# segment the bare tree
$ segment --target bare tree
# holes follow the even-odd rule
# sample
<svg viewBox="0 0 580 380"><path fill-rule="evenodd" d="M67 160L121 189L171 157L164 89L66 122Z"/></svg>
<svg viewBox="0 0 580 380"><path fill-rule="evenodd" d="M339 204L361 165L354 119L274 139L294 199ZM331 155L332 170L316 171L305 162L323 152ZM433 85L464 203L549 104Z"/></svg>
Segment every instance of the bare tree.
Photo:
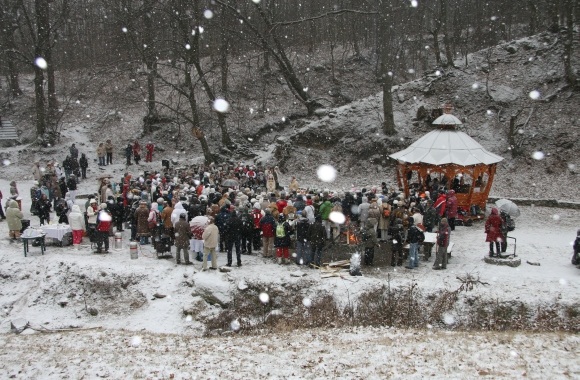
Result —
<svg viewBox="0 0 580 380"><path fill-rule="evenodd" d="M0 50L2 61L6 63L7 73L11 96L16 97L22 94L19 82L19 71L16 60L17 49L15 41L15 33L19 26L20 10L20 6L18 0L1 0L0 4L3 10L0 14L0 38Z"/></svg>
<svg viewBox="0 0 580 380"><path fill-rule="evenodd" d="M260 4L254 4L260 20L264 23L267 33L265 33L255 24L253 20L241 13L238 8L226 0L215 0L224 10L229 12L242 22L244 27L257 39L252 42L257 46L262 47L268 51L280 69L281 73L293 94L307 109L308 115L312 115L316 109L323 106L311 96L296 73L292 64L286 53L284 46L281 42L277 34L277 28L281 25L275 23L272 18Z"/></svg>
<svg viewBox="0 0 580 380"><path fill-rule="evenodd" d="M564 0L564 6L566 18L566 34L564 42L564 51L563 56L565 72L565 77L568 84L572 85L576 85L577 79L572 66L573 49L574 35L574 8L575 0Z"/></svg>
<svg viewBox="0 0 580 380"><path fill-rule="evenodd" d="M199 4L199 0L193 0L192 4L193 6L192 12L193 20L198 28L197 33L193 33L193 38L191 44L191 54L192 62L194 66L207 96L212 103L216 101L217 97L214 91L207 81L206 75L201 65L200 58L200 41L201 12ZM227 89L227 73L228 69L227 60L228 43L224 30L221 31L220 62L222 81L222 89L224 96ZM233 144L228 132L225 113L221 112L217 112L218 125L221 131L222 143L230 148ZM222 16L225 23L225 15Z"/></svg>

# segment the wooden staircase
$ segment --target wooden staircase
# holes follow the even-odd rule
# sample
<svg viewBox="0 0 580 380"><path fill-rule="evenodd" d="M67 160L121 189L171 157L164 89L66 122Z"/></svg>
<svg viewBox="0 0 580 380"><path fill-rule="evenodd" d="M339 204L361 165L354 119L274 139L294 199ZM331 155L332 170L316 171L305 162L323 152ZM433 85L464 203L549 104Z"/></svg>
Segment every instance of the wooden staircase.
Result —
<svg viewBox="0 0 580 380"><path fill-rule="evenodd" d="M15 127L10 120L5 120L7 119L0 118L0 141L17 141L18 139L18 135Z"/></svg>

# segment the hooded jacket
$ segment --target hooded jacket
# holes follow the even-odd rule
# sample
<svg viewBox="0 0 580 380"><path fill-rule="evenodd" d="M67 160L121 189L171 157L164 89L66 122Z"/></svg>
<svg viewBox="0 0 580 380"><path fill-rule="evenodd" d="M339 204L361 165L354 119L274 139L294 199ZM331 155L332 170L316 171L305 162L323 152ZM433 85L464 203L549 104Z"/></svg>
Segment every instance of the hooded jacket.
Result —
<svg viewBox="0 0 580 380"><path fill-rule="evenodd" d="M72 230L85 230L85 226L84 217L78 205L73 205L70 213L68 217L69 223L70 226Z"/></svg>
<svg viewBox="0 0 580 380"><path fill-rule="evenodd" d="M497 208L491 208L491 213L487 220L485 224L486 242L497 242L504 241L504 237L502 233L501 234L502 221Z"/></svg>
<svg viewBox="0 0 580 380"><path fill-rule="evenodd" d="M187 212L180 201L175 206L172 212L170 217L172 225L175 226L175 225L179 220L181 214L184 213L186 214L186 223L187 221Z"/></svg>
<svg viewBox="0 0 580 380"><path fill-rule="evenodd" d="M8 225L8 230L13 231L18 230L19 232L22 228L22 224L23 214L18 207L18 203L14 200L9 201L9 206L6 212L6 217Z"/></svg>

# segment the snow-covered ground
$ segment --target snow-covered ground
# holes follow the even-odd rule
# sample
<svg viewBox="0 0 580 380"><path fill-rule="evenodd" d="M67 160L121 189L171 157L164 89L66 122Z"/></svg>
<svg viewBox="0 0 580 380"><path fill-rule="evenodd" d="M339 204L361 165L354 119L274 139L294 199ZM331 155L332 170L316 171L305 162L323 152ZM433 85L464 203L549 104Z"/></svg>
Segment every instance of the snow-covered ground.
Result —
<svg viewBox="0 0 580 380"><path fill-rule="evenodd" d="M580 343L579 335L548 333L543 334L459 332L424 330L403 330L383 328L353 328L337 330L306 330L256 336L209 338L197 338L186 335L155 334L145 331L135 333L124 330L103 330L22 336L0 335L0 377L19 379L98 379L334 379L470 379L481 378L504 379L571 379L580 377L578 358Z"/></svg>
<svg viewBox="0 0 580 380"><path fill-rule="evenodd" d="M580 376L580 368L577 363L578 339L577 335L473 332L468 333L444 331L426 325L424 330L375 329L371 328L297 331L286 334L270 334L247 337L225 337L201 338L205 328L201 320L185 316L183 310L198 302L201 290L211 293L218 299L227 303L241 283L262 284L265 292L292 284L304 286L304 296L313 298L321 292L330 292L342 304L389 279L392 287L405 286L415 281L423 293L433 293L440 289L456 290L461 283L455 278L470 272L491 285L476 287L468 296L502 301L517 300L530 305L577 304L580 287L580 271L570 264L571 244L580 225L580 213L576 210L536 207L522 207L516 230L510 235L517 238L517 253L523 264L516 268L487 265L481 259L487 251L482 223L469 227L458 227L450 239L456 244L447 271L433 271L430 263L424 263L416 270L380 266L363 269L364 276L346 280L338 278L321 279L318 270L304 268L305 277L294 277L297 266L279 266L258 256L243 256L243 266L229 273L201 272L199 262L192 266L176 266L172 260L158 260L150 247L143 247L137 260L131 260L125 231L123 248L108 255L94 255L86 242L80 250L50 246L44 256L35 247L25 259L21 244L11 244L4 237L0 241L0 329L1 353L0 376L20 378L94 378L98 377L121 378L193 378L421 378L428 375L437 378L468 378L486 375L498 378L572 378ZM103 329L52 334L8 335L11 320L22 317L34 327L50 329L99 327ZM19 186L23 197L24 213L28 219L28 191L31 181L20 181ZM0 236L7 237L7 224L0 221ZM82 184L85 193L95 186L92 180ZM91 317L86 308L95 308L99 313ZM8 189L8 182L0 179L0 188ZM450 319L462 319L463 315L451 313ZM225 255L219 255L218 264L225 264ZM219 312L219 306L208 306L210 311ZM32 225L38 225L38 218L32 217Z"/></svg>

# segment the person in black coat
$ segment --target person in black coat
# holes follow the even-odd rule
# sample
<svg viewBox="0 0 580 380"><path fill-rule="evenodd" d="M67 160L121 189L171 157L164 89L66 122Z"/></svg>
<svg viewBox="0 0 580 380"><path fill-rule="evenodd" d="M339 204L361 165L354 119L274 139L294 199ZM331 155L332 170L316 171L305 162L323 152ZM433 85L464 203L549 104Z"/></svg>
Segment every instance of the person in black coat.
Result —
<svg viewBox="0 0 580 380"><path fill-rule="evenodd" d="M292 229L289 224L286 220L284 215L280 214L278 217L278 222L275 228L274 247L275 247L278 264L287 263L289 260L289 249L291 242L291 235Z"/></svg>
<svg viewBox="0 0 580 380"><path fill-rule="evenodd" d="M403 227L402 220L397 217L394 222L389 229L389 234L392 238L391 245L392 254L391 259L391 266L402 266L403 259L403 255L402 251L404 240L404 231Z"/></svg>
<svg viewBox="0 0 580 380"><path fill-rule="evenodd" d="M112 215L113 221L117 232L123 232L123 223L125 219L125 208L123 204L123 197L117 197L116 202L107 206Z"/></svg>
<svg viewBox="0 0 580 380"><path fill-rule="evenodd" d="M227 262L226 266L232 266L232 252L234 245L236 250L237 265L238 267L242 266L240 245L243 227L243 223L241 219L237 215L236 211L232 211L226 221L224 225L224 230L225 240L227 255Z"/></svg>
<svg viewBox="0 0 580 380"><path fill-rule="evenodd" d="M305 215L301 215L295 225L296 233L296 265L309 265L312 261L312 257L310 247L310 224L307 219Z"/></svg>
<svg viewBox="0 0 580 380"><path fill-rule="evenodd" d="M314 265L321 267L322 252L325 242L326 234L326 230L322 223L322 219L320 215L317 215L314 223L310 226L310 236L309 240L311 245L311 252L313 259Z"/></svg>
<svg viewBox="0 0 580 380"><path fill-rule="evenodd" d="M42 194L39 200L38 199L37 208L38 216L40 221L40 225L44 225L44 224L49 222L50 219L51 203L50 201L45 194Z"/></svg>
<svg viewBox="0 0 580 380"><path fill-rule="evenodd" d="M88 161L85 154L83 153L82 152L81 157L79 160L79 165L81 169L81 177L82 179L86 179L87 178L86 176L88 165Z"/></svg>
<svg viewBox="0 0 580 380"><path fill-rule="evenodd" d="M133 152L133 146L129 143L128 143L124 151L126 159L126 164L127 166L131 165L131 159Z"/></svg>
<svg viewBox="0 0 580 380"><path fill-rule="evenodd" d="M215 224L218 228L220 236L219 243L220 252L224 251L226 239L226 223L230 217L230 213L226 204L220 210L220 212L216 215L215 220Z"/></svg>

